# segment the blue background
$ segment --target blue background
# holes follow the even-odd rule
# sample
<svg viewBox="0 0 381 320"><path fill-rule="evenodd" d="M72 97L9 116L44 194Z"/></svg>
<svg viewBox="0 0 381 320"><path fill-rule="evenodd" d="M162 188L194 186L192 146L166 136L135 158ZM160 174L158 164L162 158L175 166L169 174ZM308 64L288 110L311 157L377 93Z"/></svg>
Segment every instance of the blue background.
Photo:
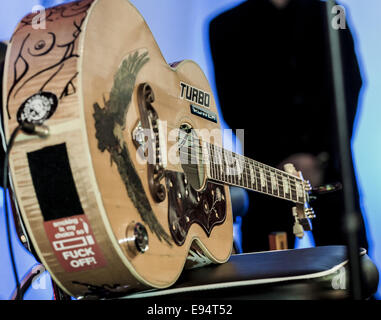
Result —
<svg viewBox="0 0 381 320"><path fill-rule="evenodd" d="M351 29L354 37L364 83L361 93L359 108L356 120L355 131L352 142L354 162L361 194L362 205L365 216L370 246L368 253L381 271L381 204L380 200L381 180L381 130L380 126L381 112L381 43L380 39L381 21L379 14L381 10L381 0L342 0L338 2L345 6L347 24ZM215 93L213 70L208 41L208 25L211 19L221 12L242 2L242 0L195 0L189 1L167 0L160 0L160 5L157 0L133 0L134 4L146 20L168 63L184 59L190 59L196 61L205 72ZM0 40L5 41L9 39L19 20L26 14L32 11L34 5L40 4L47 7L69 1L41 0L15 0L6 2L2 6L0 13ZM11 269L4 222L4 214L1 210L0 219L0 299L9 299L15 286ZM49 274L45 272L25 295L25 299L52 299L53 295ZM14 230L12 229L17 264L20 278L36 265L35 260L16 239ZM307 243L296 243L296 247L312 245L313 239L306 238ZM377 298L381 298L381 289L379 285ZM1 199L0 206L4 205Z"/></svg>

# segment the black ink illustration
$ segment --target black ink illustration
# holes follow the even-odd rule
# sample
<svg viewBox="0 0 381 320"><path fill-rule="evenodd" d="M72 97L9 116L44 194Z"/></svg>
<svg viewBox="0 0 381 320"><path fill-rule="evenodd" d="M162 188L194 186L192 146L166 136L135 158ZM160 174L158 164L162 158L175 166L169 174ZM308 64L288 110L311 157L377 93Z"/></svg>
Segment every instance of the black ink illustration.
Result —
<svg viewBox="0 0 381 320"><path fill-rule="evenodd" d="M25 35L13 64L13 78L7 96L7 111L8 119L11 119L9 108L9 104L11 99L16 97L20 92L24 88L33 80L40 76L42 76L49 72L49 77L41 83L41 86L36 94L43 92L46 86L51 83L64 68L66 62L70 60L79 58L77 51L78 39L82 31L82 26L85 20L87 11L93 1L87 1L75 2L45 10L46 11L45 22L54 22L55 20L72 18L72 24L74 28L72 32L72 38L68 41L60 42L59 35L49 30L49 24L47 30L37 30L29 32ZM43 66L40 70L30 73L31 59L39 58L44 59L54 50L59 53L58 57L53 64L46 66L43 59L41 65ZM79 75L77 71L67 83L61 92L56 93L60 100L68 96L76 93L76 88L73 80ZM31 26L35 14L31 14L22 20L14 35L26 26ZM35 39L37 34L40 39L32 41L32 34ZM32 63L36 63L35 59Z"/></svg>
<svg viewBox="0 0 381 320"><path fill-rule="evenodd" d="M125 59L114 77L114 81L109 100L104 102L105 106L101 108L98 103L94 103L94 115L96 131L96 137L98 141L98 148L103 152L106 150L110 153L111 163L115 163L126 188L128 195L141 216L142 220L147 224L152 232L155 233L159 240L164 240L171 246L170 237L160 224L153 212L140 179L131 159L126 143L123 138L123 130L125 129L126 117L127 112L130 105L137 74L140 70L149 60L147 52L140 54L136 52Z"/></svg>

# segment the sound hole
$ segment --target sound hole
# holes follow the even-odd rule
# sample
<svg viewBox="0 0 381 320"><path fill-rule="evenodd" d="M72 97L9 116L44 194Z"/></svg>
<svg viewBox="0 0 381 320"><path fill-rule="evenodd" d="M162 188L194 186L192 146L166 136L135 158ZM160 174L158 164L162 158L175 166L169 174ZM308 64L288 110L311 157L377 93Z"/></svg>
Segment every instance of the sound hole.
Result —
<svg viewBox="0 0 381 320"><path fill-rule="evenodd" d="M204 187L206 178L205 168L203 162L201 142L198 137L195 131L189 124L181 124L179 132L179 152L181 164L186 177L191 186L196 190L200 190Z"/></svg>

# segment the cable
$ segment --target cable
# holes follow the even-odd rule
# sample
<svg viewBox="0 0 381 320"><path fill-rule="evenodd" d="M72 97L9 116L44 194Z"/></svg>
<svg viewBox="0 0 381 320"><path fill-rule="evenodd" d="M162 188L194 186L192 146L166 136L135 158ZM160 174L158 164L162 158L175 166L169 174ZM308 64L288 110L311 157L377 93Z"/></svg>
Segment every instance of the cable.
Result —
<svg viewBox="0 0 381 320"><path fill-rule="evenodd" d="M22 123L15 128L11 135L8 143L6 146L4 161L3 172L3 184L4 204L7 236L12 268L16 284L16 291L15 300L19 300L22 299L23 295L20 291L20 282L18 278L18 274L12 244L11 233L9 219L9 212L7 198L8 172L8 165L10 153L14 143L16 137L20 130L27 134L37 135L42 138L49 136L49 128L43 125L40 125L28 123Z"/></svg>
<svg viewBox="0 0 381 320"><path fill-rule="evenodd" d="M8 143L6 147L4 160L3 173L3 184L4 204L6 224L8 243L12 267L13 272L16 284L16 300L20 300L20 283L18 277L17 269L12 245L11 233L9 219L9 212L7 198L7 194L8 172L8 163L10 152L16 137L19 132L23 127L19 124L12 133Z"/></svg>

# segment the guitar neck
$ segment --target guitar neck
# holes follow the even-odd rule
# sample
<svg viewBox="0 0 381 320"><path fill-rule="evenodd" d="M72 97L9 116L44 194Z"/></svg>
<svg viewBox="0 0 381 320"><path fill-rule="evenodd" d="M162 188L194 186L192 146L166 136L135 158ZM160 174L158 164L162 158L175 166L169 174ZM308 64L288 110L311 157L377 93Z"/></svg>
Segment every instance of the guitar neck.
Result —
<svg viewBox="0 0 381 320"><path fill-rule="evenodd" d="M236 186L291 201L297 203L304 204L306 200L305 196L303 180L298 177L281 170L272 167L217 146L204 142L203 151L207 158L205 160L208 178L212 180L232 186Z"/></svg>

